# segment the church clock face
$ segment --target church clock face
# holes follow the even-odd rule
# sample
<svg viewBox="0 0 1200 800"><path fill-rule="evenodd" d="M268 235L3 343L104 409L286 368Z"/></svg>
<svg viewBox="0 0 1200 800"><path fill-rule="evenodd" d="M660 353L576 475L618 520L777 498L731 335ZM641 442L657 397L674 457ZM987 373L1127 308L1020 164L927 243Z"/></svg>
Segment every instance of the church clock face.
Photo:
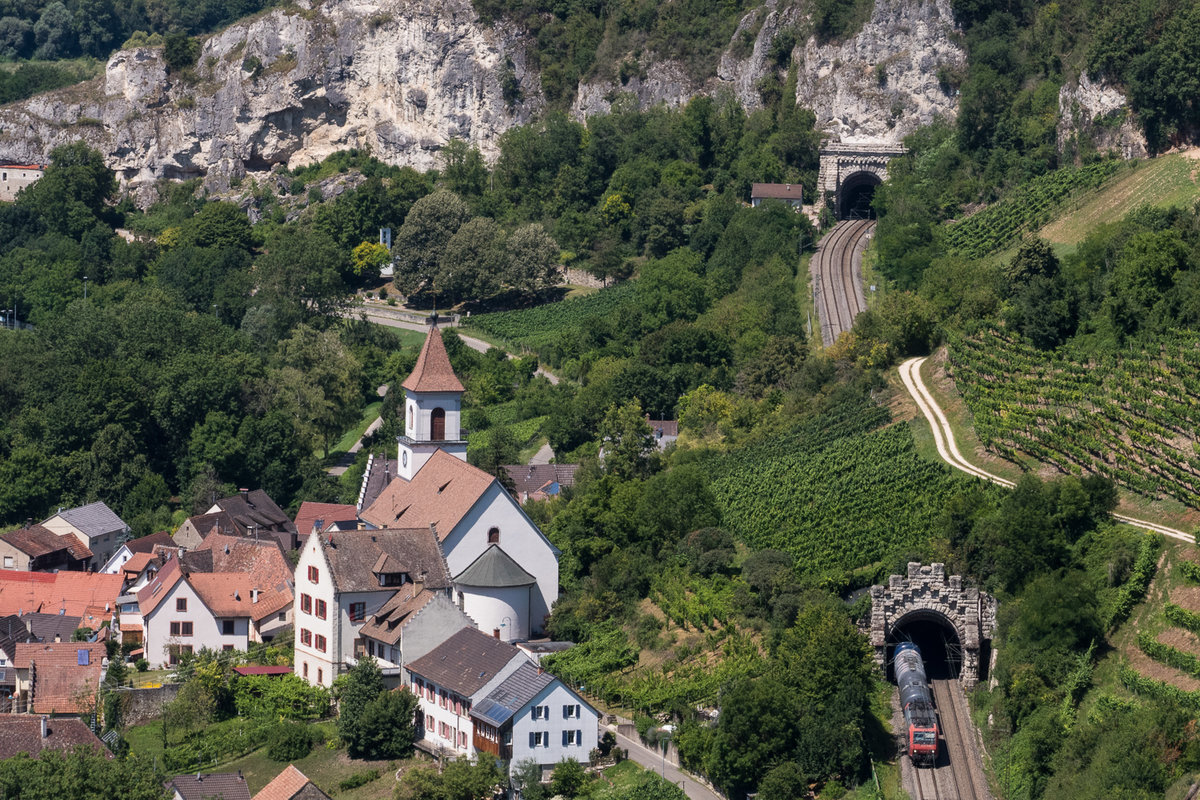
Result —
<svg viewBox="0 0 1200 800"><path fill-rule="evenodd" d="M403 451L401 455L402 463L403 468L408 466L408 455L407 451Z"/></svg>

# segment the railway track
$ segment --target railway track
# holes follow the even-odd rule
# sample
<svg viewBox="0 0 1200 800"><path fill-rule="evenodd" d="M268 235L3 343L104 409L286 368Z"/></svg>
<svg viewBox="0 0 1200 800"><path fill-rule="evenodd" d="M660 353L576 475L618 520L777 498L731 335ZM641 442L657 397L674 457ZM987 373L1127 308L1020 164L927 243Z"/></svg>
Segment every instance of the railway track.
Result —
<svg viewBox="0 0 1200 800"><path fill-rule="evenodd" d="M831 346L843 332L850 329L856 316L866 308L861 271L862 254L875 223L871 220L851 220L838 223L821 241L810 266L813 282L813 289L824 346Z"/></svg>
<svg viewBox="0 0 1200 800"><path fill-rule="evenodd" d="M916 768L906 758L904 772L910 777L906 782L914 800L992 800L976 749L974 731L967 710L966 699L955 680L932 680L931 684L941 729L940 750L937 764L932 768Z"/></svg>

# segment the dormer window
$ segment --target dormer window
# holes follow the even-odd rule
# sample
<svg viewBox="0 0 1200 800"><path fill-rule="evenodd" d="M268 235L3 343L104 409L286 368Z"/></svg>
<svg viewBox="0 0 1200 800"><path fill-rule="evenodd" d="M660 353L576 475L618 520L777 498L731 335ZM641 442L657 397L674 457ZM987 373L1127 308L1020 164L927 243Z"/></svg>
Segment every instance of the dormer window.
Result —
<svg viewBox="0 0 1200 800"><path fill-rule="evenodd" d="M411 583L411 579L408 573L404 572L389 572L387 573L376 573L378 577L380 586L384 587L401 586L407 583Z"/></svg>
<svg viewBox="0 0 1200 800"><path fill-rule="evenodd" d="M487 533L487 543L492 544L498 544L500 540L500 531L498 527L491 527Z"/></svg>

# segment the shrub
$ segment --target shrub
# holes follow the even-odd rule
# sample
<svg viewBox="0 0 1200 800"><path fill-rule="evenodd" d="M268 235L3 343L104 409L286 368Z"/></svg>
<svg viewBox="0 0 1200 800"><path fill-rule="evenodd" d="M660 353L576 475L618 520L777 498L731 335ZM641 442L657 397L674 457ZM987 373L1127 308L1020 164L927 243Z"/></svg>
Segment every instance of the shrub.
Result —
<svg viewBox="0 0 1200 800"><path fill-rule="evenodd" d="M148 671L149 667L149 663L147 659L143 657L136 660L135 665L135 669L139 672L144 672Z"/></svg>
<svg viewBox="0 0 1200 800"><path fill-rule="evenodd" d="M313 738L312 733L305 724L294 722L284 722L275 726L269 731L267 739L267 756L272 760L278 762L290 762L298 760L308 755L312 748Z"/></svg>
<svg viewBox="0 0 1200 800"><path fill-rule="evenodd" d="M381 772L377 769L371 769L355 773L339 782L338 787L340 791L348 791L365 785L379 778Z"/></svg>

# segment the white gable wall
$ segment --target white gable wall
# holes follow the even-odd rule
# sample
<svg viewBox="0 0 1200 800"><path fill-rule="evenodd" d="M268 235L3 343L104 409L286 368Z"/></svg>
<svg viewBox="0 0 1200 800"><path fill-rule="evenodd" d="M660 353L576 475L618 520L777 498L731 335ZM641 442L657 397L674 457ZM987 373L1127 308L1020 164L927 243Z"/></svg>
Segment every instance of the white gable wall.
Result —
<svg viewBox="0 0 1200 800"><path fill-rule="evenodd" d="M143 619L145 642L145 656L153 668L162 668L169 663L168 645L190 645L195 653L206 647L218 651L223 650L226 645L232 645L234 649L246 651L249 639L249 617L233 617L235 634L231 635L222 634L222 618L216 618L188 582L181 578L167 593L160 603ZM170 632L170 622L192 622L193 632L191 636L172 636ZM177 610L178 599L186 599L186 611Z"/></svg>
<svg viewBox="0 0 1200 800"><path fill-rule="evenodd" d="M317 534L309 535L301 550L294 576L294 591L293 614L295 634L294 643L294 672L313 685L331 686L336 674L339 661L334 633L334 623L338 616L334 603L334 589L331 571L322 549L317 542ZM317 598L327 603L326 620L320 620L315 614ZM301 603L303 595L308 595L313 604L310 612L303 611ZM325 636L326 648L323 653L316 648L316 635ZM316 566L319 579L314 584L309 577L309 566ZM307 631L310 637L309 644L303 642L303 631Z"/></svg>
<svg viewBox="0 0 1200 800"><path fill-rule="evenodd" d="M132 557L132 553L126 544L122 544L121 546L98 572L106 574L118 574L125 563Z"/></svg>
<svg viewBox="0 0 1200 800"><path fill-rule="evenodd" d="M487 539L489 528L496 527L500 531L499 545L508 555L537 580L530 597L528 621L528 630L532 635L543 632L545 619L558 596L559 570L557 551L496 480L488 488L479 500L442 542L451 576L459 574L489 547ZM485 633L491 634L491 629L484 629ZM481 619L470 613L477 620Z"/></svg>
<svg viewBox="0 0 1200 800"><path fill-rule="evenodd" d="M512 757L509 768L514 773L521 762L531 759L544 767L552 766L564 759L572 758L586 765L589 760L590 751L598 746L598 713L556 678L514 717L512 728ZM547 716L534 719L534 707L542 707L548 712ZM579 717L567 717L563 707L579 710ZM542 744L533 745L534 734L542 734ZM569 735L574 735L574 743L567 743Z"/></svg>

